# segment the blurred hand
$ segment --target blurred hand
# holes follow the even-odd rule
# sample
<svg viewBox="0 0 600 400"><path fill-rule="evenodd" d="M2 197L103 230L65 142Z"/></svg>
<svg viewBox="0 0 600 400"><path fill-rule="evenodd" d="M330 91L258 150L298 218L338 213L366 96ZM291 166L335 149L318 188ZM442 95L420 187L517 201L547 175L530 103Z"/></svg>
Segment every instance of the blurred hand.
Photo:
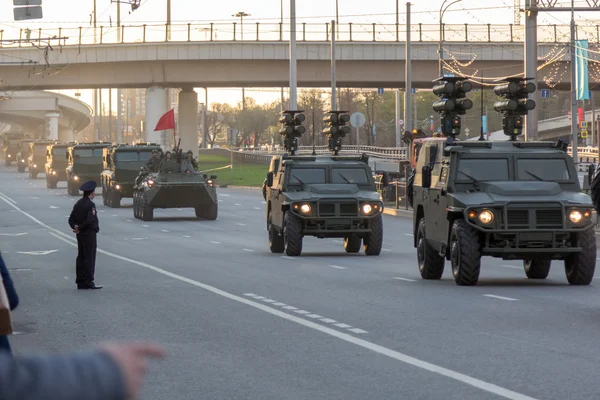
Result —
<svg viewBox="0 0 600 400"><path fill-rule="evenodd" d="M147 369L146 357L155 358L165 358L165 351L163 347L150 343L126 343L122 344L112 343L100 344L100 349L108 354L119 366L123 374L126 386L126 390L127 398L133 399L137 399L141 389L142 381Z"/></svg>
<svg viewBox="0 0 600 400"><path fill-rule="evenodd" d="M78 234L79 232L78 226L76 224L72 230L74 233Z"/></svg>

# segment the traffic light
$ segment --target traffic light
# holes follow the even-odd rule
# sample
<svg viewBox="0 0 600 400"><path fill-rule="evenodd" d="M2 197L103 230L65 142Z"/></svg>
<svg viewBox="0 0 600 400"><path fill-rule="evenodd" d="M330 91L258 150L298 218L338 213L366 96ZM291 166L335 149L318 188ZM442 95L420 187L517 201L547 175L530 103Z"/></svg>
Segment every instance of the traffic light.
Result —
<svg viewBox="0 0 600 400"><path fill-rule="evenodd" d="M327 124L322 133L328 137L328 146L330 151L337 155L341 149L341 140L346 134L350 133L350 127L345 124L350 121L350 117L347 113L347 111L329 111L328 114L323 117L323 123Z"/></svg>
<svg viewBox="0 0 600 400"><path fill-rule="evenodd" d="M463 77L442 77L435 80L441 83L433 87L433 93L442 98L433 104L433 110L441 115L441 127L442 133L446 136L456 137L460 134L461 126L461 120L460 115L466 114L466 111L473 107L473 102L465 97L472 89L472 84Z"/></svg>
<svg viewBox="0 0 600 400"><path fill-rule="evenodd" d="M302 126L302 122L305 120L305 116L301 113L305 112L303 110L293 111L286 110L288 111L283 111L279 121L283 125L278 132L284 137L284 149L290 152L291 155L294 155L297 148L297 140L307 130Z"/></svg>
<svg viewBox="0 0 600 400"><path fill-rule="evenodd" d="M507 78L502 81L503 83L495 87L494 92L502 98L494 104L495 111L501 113L503 117L502 122L505 135L510 136L510 140L515 141L517 136L521 136L523 129L523 117L531 110L535 109L536 105L534 100L528 99L528 95L535 92L536 88L535 84L531 82L526 82L532 78Z"/></svg>

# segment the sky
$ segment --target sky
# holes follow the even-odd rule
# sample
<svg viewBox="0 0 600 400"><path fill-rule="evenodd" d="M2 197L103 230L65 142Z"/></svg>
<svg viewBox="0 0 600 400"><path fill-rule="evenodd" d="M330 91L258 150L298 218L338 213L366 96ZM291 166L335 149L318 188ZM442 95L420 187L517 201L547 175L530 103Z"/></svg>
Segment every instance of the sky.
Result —
<svg viewBox="0 0 600 400"><path fill-rule="evenodd" d="M242 11L251 15L243 19L246 29L258 22L262 24L276 24L280 22L282 4L284 23L289 22L289 0L222 0L218 1L194 0L171 0L171 20L172 25L189 23L198 24L240 22L233 14ZM296 0L296 17L298 23L324 23L336 18L336 1L338 5L338 16L340 24L351 22L355 24L364 23L394 24L397 17L402 25L406 20L406 0L372 0L368 2L361 0ZM50 29L82 26L86 35L92 34L91 23L94 0L42 0L44 19L17 22L13 20L12 0L0 0L0 23L5 31L3 37L18 37L19 28L28 28L35 32L37 28ZM514 24L514 0L461 0L449 7L444 16L444 24ZM123 25L162 24L166 22L167 0L141 0L141 6L132 13L129 4L121 4L121 21ZM413 0L411 7L411 24L439 24L439 11L444 0ZM117 4L108 0L96 0L97 25L116 25ZM209 89L209 102L236 102L241 100L241 89ZM543 25L560 24L569 24L570 14L562 13L542 13L538 18L540 30L549 29ZM280 96L278 89L254 89L246 88L246 97L253 97L260 103L277 100ZM577 24L594 25L600 23L600 12L576 13ZM92 105L92 90L82 90L80 99ZM576 6L587 6L586 0L575 0ZM204 99L204 89L196 89L200 99ZM559 4L570 6L570 0L559 0ZM75 91L60 91L68 95L74 95ZM108 91L104 91L103 100L108 98ZM395 9L398 3L399 9L398 16ZM526 0L520 0L522 7Z"/></svg>

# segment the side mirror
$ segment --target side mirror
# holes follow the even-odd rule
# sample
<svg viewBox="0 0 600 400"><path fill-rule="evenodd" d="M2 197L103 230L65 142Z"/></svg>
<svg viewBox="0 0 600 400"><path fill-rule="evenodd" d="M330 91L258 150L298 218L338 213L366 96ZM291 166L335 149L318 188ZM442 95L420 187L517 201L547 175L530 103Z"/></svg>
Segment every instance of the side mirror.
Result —
<svg viewBox="0 0 600 400"><path fill-rule="evenodd" d="M210 179L215 180L217 179L217 175L212 175L211 174Z"/></svg>
<svg viewBox="0 0 600 400"><path fill-rule="evenodd" d="M203 174L203 178L206 179L208 178L208 175L207 174Z"/></svg>
<svg viewBox="0 0 600 400"><path fill-rule="evenodd" d="M270 187L273 185L273 172L268 172L267 177L267 186Z"/></svg>
<svg viewBox="0 0 600 400"><path fill-rule="evenodd" d="M426 165L422 167L422 188L427 189L431 187L432 171L432 169L430 165Z"/></svg>
<svg viewBox="0 0 600 400"><path fill-rule="evenodd" d="M588 184L592 185L591 184L593 180L595 171L595 166L592 164L590 164L588 168Z"/></svg>

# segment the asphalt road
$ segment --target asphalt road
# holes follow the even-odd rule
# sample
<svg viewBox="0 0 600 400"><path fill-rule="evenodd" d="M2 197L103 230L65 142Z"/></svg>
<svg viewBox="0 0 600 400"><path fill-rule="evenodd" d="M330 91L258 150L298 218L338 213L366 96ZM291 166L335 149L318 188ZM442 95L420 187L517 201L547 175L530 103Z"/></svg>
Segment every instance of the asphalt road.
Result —
<svg viewBox="0 0 600 400"><path fill-rule="evenodd" d="M43 177L32 181L12 168L0 167L0 249L11 270L22 303L14 315L17 334L11 338L15 352L78 350L107 339L151 339L166 345L169 358L152 365L142 399L435 399L600 399L600 382L596 377L600 352L596 338L600 324L599 287L570 287L566 282L562 263L555 262L548 281L528 282L519 263L485 258L478 287L457 287L452 279L448 262L442 281L422 281L418 273L410 219L384 216L384 252L378 257L345 254L341 240L305 238L304 256L292 259L269 253L262 197L259 190L219 189L219 218L215 221L196 220L192 209L155 210L155 221L145 222L133 218L129 198L119 210L103 207L100 195L96 201L100 222L96 282L105 286L100 291L77 291L74 283L76 248L66 220L76 199L67 195L64 181L55 190L46 189Z"/></svg>

